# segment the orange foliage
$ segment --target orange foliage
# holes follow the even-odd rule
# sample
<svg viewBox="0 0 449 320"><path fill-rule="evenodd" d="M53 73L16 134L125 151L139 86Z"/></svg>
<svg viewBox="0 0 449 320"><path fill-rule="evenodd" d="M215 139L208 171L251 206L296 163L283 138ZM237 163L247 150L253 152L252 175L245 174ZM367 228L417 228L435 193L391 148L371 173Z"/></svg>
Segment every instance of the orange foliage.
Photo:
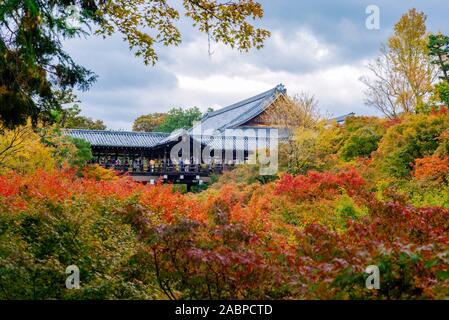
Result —
<svg viewBox="0 0 449 320"><path fill-rule="evenodd" d="M0 176L0 203L6 206L10 206L13 209L25 210L26 206L25 202L21 199L19 194L20 192L20 187L23 180L21 176L20 176L14 172L10 172L7 176Z"/></svg>
<svg viewBox="0 0 449 320"><path fill-rule="evenodd" d="M435 156L430 156L416 160L415 166L414 175L416 179L421 180L433 181L442 182L446 180L449 173L449 156L442 158Z"/></svg>
<svg viewBox="0 0 449 320"><path fill-rule="evenodd" d="M7 175L9 176L0 176L0 196L3 197L11 197L17 195L19 192L19 186L21 182L21 177L13 172L9 174Z"/></svg>
<svg viewBox="0 0 449 320"><path fill-rule="evenodd" d="M449 289L438 285L438 277L444 277L449 265L444 257L449 240L449 211L442 208L416 208L398 203L377 201L355 168L337 172L310 172L306 175L283 175L279 181L261 185L243 185L227 184L218 189L211 189L200 195L174 193L170 185L144 185L123 177L98 181L97 176L78 177L73 170L37 171L26 176L11 174L0 176L0 206L8 212L29 210L49 203L73 209L79 200L93 208L114 213L132 225L140 244L135 260L150 270L157 270L158 280L169 297L220 298L345 298L355 297L364 298L374 296L400 298L426 297L431 298L443 296ZM369 213L362 216L353 215L354 208L347 204L341 209L346 215L343 231L333 229L324 223L295 224L283 219L285 213L293 219L305 213L294 210L305 210L313 217L315 206L336 214L335 201L341 200L343 196L367 205ZM383 271L384 291L373 293L364 288L363 269L370 264L393 266ZM448 170L448 159L425 158L417 162L416 175L434 177L434 173L421 174L437 168L438 173ZM394 269L406 260L406 269Z"/></svg>

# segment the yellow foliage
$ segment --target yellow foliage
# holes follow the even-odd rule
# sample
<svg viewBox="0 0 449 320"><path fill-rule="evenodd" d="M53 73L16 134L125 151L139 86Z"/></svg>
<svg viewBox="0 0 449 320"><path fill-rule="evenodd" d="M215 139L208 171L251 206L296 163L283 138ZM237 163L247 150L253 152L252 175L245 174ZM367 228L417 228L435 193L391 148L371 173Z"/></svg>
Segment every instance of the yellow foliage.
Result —
<svg viewBox="0 0 449 320"><path fill-rule="evenodd" d="M54 149L41 143L41 137L33 131L30 124L19 127L13 130L4 130L0 137L0 171L9 170L14 170L21 173L26 173L34 171L39 168L50 170L55 167L55 162L52 155L53 155Z"/></svg>
<svg viewBox="0 0 449 320"><path fill-rule="evenodd" d="M107 181L116 180L119 178L118 177L114 171L109 169L106 169L97 164L91 166L89 166L84 169L83 174L85 177L97 179L95 180L99 181Z"/></svg>
<svg viewBox="0 0 449 320"><path fill-rule="evenodd" d="M280 163L282 168L292 173L299 173L303 174L310 170L323 170L335 166L338 161L336 154L344 141L344 135L343 131L339 125L335 125L322 121L312 128L299 127L295 130L293 139L286 145L282 145L280 151Z"/></svg>

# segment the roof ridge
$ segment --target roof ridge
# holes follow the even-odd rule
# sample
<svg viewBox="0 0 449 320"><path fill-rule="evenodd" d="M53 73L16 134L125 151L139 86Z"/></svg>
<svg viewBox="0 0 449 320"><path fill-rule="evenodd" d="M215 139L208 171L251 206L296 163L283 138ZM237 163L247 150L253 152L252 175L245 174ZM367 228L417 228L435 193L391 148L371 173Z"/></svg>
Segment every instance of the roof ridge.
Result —
<svg viewBox="0 0 449 320"><path fill-rule="evenodd" d="M270 95L277 91L279 87L279 84L278 86L259 94L254 96L238 102L215 111L207 113L206 119L207 118L209 118L214 116L234 109L250 103L261 99L268 95Z"/></svg>
<svg viewBox="0 0 449 320"><path fill-rule="evenodd" d="M354 116L355 116L355 113L353 112L349 112L351 113L346 114L331 118L331 119L328 120L332 121L336 121L343 120L349 117Z"/></svg>
<svg viewBox="0 0 449 320"><path fill-rule="evenodd" d="M284 95L283 85L278 85L275 89L273 93L269 96L270 100L265 101L261 107L256 109L256 111L252 110L242 114L227 124L219 128L220 131L224 129L230 128L234 128L244 123L250 119L257 116L262 113L265 109L274 103L279 97L279 96ZM280 91L279 87L281 87Z"/></svg>
<svg viewBox="0 0 449 320"><path fill-rule="evenodd" d="M170 133L162 132L152 132L132 131L110 130L99 130L83 129L65 128L62 130L72 132L76 131L81 132L95 133L106 134L135 134L142 135L151 134L170 135Z"/></svg>

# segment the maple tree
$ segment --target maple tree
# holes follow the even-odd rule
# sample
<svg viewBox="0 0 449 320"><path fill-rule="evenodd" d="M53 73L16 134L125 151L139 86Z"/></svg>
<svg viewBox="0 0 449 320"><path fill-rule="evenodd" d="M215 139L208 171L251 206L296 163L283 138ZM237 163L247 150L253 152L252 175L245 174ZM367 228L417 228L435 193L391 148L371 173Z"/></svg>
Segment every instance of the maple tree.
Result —
<svg viewBox="0 0 449 320"><path fill-rule="evenodd" d="M441 158L437 156L424 157L426 158L417 159L414 170L414 175L417 179L422 180L435 180L438 182L445 182L449 173L449 157Z"/></svg>
<svg viewBox="0 0 449 320"><path fill-rule="evenodd" d="M25 124L30 116L35 124L39 120L54 121L54 113L62 111L62 104L59 93L63 92L70 97L73 89L88 90L96 79L96 74L77 64L63 48L62 44L65 40L94 33L106 37L116 33L120 34L137 56L141 56L145 64L155 64L158 59L157 49L160 45L173 46L181 44L181 34L176 24L182 15L195 27L200 31L208 34L209 40L225 44L242 51L247 51L252 48L261 48L270 34L267 30L257 27L254 22L264 16L261 4L253 0L226 1L208 0L182 0L183 11L171 1L163 0L148 1L144 0L41 1L33 0L25 1L1 0L0 8L0 120L3 125L9 128Z"/></svg>
<svg viewBox="0 0 449 320"><path fill-rule="evenodd" d="M45 172L41 170L25 176L12 173L0 176L0 221L10 241L0 240L1 260L0 272L8 288L1 293L5 297L51 298L146 297L176 299L224 299L299 298L303 299L354 298L439 298L448 294L447 275L448 262L441 258L447 253L449 209L434 207L418 208L398 202L378 201L358 173L353 169L334 173L310 173L305 176L284 175L279 181L263 185L227 185L195 195L174 193L169 185L144 186L125 177L100 179L96 176L77 177L74 170ZM64 280L61 265L76 263L82 267L83 287L75 293L54 288L52 283ZM364 268L372 263L380 265L383 279L381 291L369 291L364 288ZM33 288L29 273L22 271L20 281L11 279L16 267L33 271L40 289ZM298 216L310 217L297 224L285 216L286 211L293 208ZM327 210L333 219L322 220ZM93 270L92 263L101 265Z"/></svg>

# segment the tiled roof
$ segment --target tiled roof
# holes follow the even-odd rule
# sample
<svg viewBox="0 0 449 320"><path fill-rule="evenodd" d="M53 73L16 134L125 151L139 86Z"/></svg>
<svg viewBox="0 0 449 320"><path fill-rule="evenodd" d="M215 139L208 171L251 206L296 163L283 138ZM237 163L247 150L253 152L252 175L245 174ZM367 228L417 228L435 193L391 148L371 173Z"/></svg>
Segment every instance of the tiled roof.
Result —
<svg viewBox="0 0 449 320"><path fill-rule="evenodd" d="M197 141L201 140L203 144L215 149L220 149L220 148L232 150L242 150L249 149L254 152L257 144L261 147L263 141L272 137L270 133L273 129L277 130L277 137L279 142L288 142L289 137L285 130L279 130L276 128L250 128L252 132L247 132L243 130L228 129L224 133L206 136L193 136Z"/></svg>
<svg viewBox="0 0 449 320"><path fill-rule="evenodd" d="M257 151L257 146L262 147L262 141L258 141L256 137L231 137L215 136L212 140L209 136L209 140L203 139L203 141L209 148L217 150L247 150L251 153ZM264 145L269 147L269 142Z"/></svg>
<svg viewBox="0 0 449 320"><path fill-rule="evenodd" d="M286 93L285 87L281 84L272 89L260 94L223 108L216 111L207 113L201 121L201 128L203 132L220 131L231 128L234 128L252 119L264 111L278 96Z"/></svg>
<svg viewBox="0 0 449 320"><path fill-rule="evenodd" d="M132 132L120 131L98 130L70 129L65 130L66 134L72 137L87 140L92 146L103 147L127 147L146 148L154 146L169 135L168 133L150 132Z"/></svg>
<svg viewBox="0 0 449 320"><path fill-rule="evenodd" d="M157 144L160 145L176 141L178 141L179 137L186 135L189 135L189 131L182 128L180 129L174 130L173 132L169 134L158 142Z"/></svg>
<svg viewBox="0 0 449 320"><path fill-rule="evenodd" d="M341 116L331 119L331 121L335 121L339 124L343 123L346 119L347 118L355 115L355 113L351 113Z"/></svg>
<svg viewBox="0 0 449 320"><path fill-rule="evenodd" d="M231 141L229 135L236 136L235 141L237 149L243 149L245 144L247 144L248 138L242 137L238 137L237 131L232 135L232 131L237 128L246 129L242 125L260 114L280 96L286 94L286 88L281 84L272 89L260 94L216 111L207 113L201 120L201 131L196 127L187 130L183 129L177 130L170 134L166 133L152 132L135 132L99 130L66 129L66 134L72 137L86 139L93 147L125 147L148 148L162 145L166 143L177 141L180 136L187 134L207 145L217 148L222 144L221 137L227 131L226 143L224 145L229 146ZM279 139L283 141L288 141L289 134L285 130L279 129ZM355 115L353 113L332 119L338 123L342 123L347 117ZM269 127L252 128L257 130L255 131L274 129ZM212 135L216 139L209 139ZM203 133L203 137L199 136Z"/></svg>

